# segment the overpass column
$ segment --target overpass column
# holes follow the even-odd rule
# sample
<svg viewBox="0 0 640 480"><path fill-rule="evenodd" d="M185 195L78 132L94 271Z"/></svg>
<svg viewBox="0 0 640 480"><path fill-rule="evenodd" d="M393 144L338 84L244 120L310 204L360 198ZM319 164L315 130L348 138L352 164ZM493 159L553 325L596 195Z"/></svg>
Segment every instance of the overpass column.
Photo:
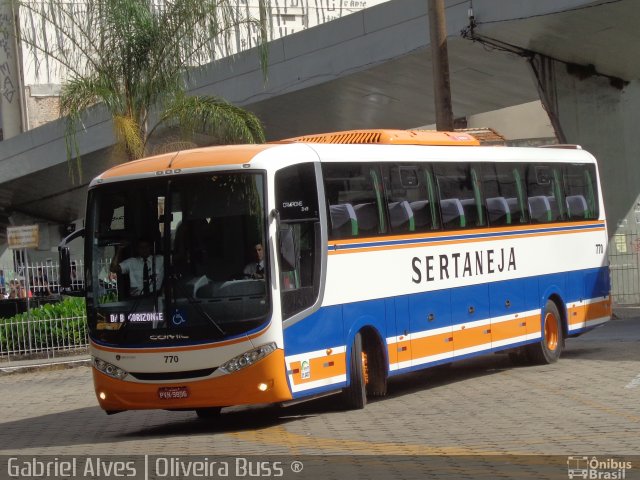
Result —
<svg viewBox="0 0 640 480"><path fill-rule="evenodd" d="M619 303L640 303L640 90L640 79L624 80L599 74L591 67L575 66L537 55L532 64L538 83L541 99L549 114L559 139L568 143L579 144L598 158L610 239L609 255L611 264L614 299Z"/></svg>
<svg viewBox="0 0 640 480"><path fill-rule="evenodd" d="M14 18L11 0L0 0L0 24L5 26L6 30L0 30L0 104L2 139L10 138L21 133L21 112L20 89L18 62L15 37L9 32L13 30Z"/></svg>

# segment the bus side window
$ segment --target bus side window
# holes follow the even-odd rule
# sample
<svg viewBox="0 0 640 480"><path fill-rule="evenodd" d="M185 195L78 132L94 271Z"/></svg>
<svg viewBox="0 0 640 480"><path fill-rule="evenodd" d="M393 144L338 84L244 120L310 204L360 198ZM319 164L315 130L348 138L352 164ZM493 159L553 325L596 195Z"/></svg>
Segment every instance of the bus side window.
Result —
<svg viewBox="0 0 640 480"><path fill-rule="evenodd" d="M554 166L550 165L528 165L526 173L526 178L528 202L530 218L533 223L542 223L562 220L566 218L566 208L561 176L561 167L558 165Z"/></svg>
<svg viewBox="0 0 640 480"><path fill-rule="evenodd" d="M482 203L481 191L477 167L467 164L435 163L434 168L438 188L441 214L443 227L451 229L477 227L486 225L485 216L485 209Z"/></svg>
<svg viewBox="0 0 640 480"><path fill-rule="evenodd" d="M434 184L429 166L422 165L392 164L383 164L382 168L390 228L392 233L406 233L431 231L439 228L439 215L434 188Z"/></svg>
<svg viewBox="0 0 640 480"><path fill-rule="evenodd" d="M496 226L524 223L528 221L525 197L521 177L520 167L516 165L491 163L482 165L481 182L489 224Z"/></svg>
<svg viewBox="0 0 640 480"><path fill-rule="evenodd" d="M417 168L414 166L402 166L394 164L383 164L381 167L389 221L389 228L392 233L401 233L414 232L416 229L416 221L415 216L410 204L411 200L418 198L419 180L417 176Z"/></svg>
<svg viewBox="0 0 640 480"><path fill-rule="evenodd" d="M325 195L328 206L328 216L330 223L329 238L333 240L342 238L372 236L386 232L386 221L381 178L377 167L370 164L336 163L327 163L322 166L325 188Z"/></svg>
<svg viewBox="0 0 640 480"><path fill-rule="evenodd" d="M565 199L568 219L573 220L598 219L597 190L595 182L595 167L592 165L565 165L563 170L563 182Z"/></svg>

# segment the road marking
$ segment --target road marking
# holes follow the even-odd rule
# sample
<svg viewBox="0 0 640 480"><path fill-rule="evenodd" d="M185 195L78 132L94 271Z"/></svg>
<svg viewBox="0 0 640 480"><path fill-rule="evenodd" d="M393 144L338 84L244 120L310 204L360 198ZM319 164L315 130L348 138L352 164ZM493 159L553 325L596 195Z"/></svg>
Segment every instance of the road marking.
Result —
<svg viewBox="0 0 640 480"><path fill-rule="evenodd" d="M640 374L639 374L624 387L627 389L631 389L635 388L640 387Z"/></svg>
<svg viewBox="0 0 640 480"><path fill-rule="evenodd" d="M540 453L540 445L544 449L555 448L548 438L530 437L519 439L513 438L491 450L487 449L486 444L477 444L437 445L425 443L420 444L410 443L391 443L352 439L330 438L312 435L305 435L289 431L285 426L279 425L261 430L251 430L227 433L227 435L240 441L253 443L261 446L262 451L269 447L279 447L277 451L283 448L288 449L288 454L299 455L309 454L312 450L315 454L332 455L341 455L347 452L352 455L401 455L418 456L422 455L443 456L466 456L464 455L499 457L506 455L527 456L534 450ZM558 435L553 438L558 442L572 442L579 444L584 440L585 436L573 435ZM620 439L620 432L598 433L598 440L609 439ZM531 457L531 465L535 464L539 459L544 465L548 458L546 457Z"/></svg>
<svg viewBox="0 0 640 480"><path fill-rule="evenodd" d="M311 450L319 453L330 454L335 454L347 452L351 454L406 455L445 455L449 456L464 455L471 455L494 456L504 455L505 451L497 450L487 450L485 446L441 446L421 444L403 444L383 442L374 442L362 440L331 438L305 435L292 432L288 430L283 426L275 426L263 430L234 432L227 435L240 440L260 443L264 445L275 445L287 447L290 453L297 454L303 454ZM517 452L517 454L524 455L528 452Z"/></svg>

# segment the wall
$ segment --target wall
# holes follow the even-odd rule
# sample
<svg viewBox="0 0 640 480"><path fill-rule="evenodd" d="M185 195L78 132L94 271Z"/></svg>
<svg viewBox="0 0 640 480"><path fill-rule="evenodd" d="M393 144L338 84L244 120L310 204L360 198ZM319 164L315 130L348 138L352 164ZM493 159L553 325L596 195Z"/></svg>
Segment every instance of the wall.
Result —
<svg viewBox="0 0 640 480"><path fill-rule="evenodd" d="M538 138L549 138L554 136L554 132L548 117L542 106L540 100L480 114L472 115L467 118L467 124L469 128L473 128L488 127L492 128L508 140L514 140Z"/></svg>
<svg viewBox="0 0 640 480"><path fill-rule="evenodd" d="M32 129L44 124L60 118L59 86L51 85L33 85L26 87L26 98L28 117L28 129Z"/></svg>
<svg viewBox="0 0 640 480"><path fill-rule="evenodd" d="M610 239L609 254L611 264L614 298L620 303L640 303L640 161L639 127L640 123L640 80L633 80L627 83L611 82L609 78L597 75L579 77L568 73L564 63L554 62L554 82L549 88L554 90L560 124L568 142L579 144L598 159Z"/></svg>

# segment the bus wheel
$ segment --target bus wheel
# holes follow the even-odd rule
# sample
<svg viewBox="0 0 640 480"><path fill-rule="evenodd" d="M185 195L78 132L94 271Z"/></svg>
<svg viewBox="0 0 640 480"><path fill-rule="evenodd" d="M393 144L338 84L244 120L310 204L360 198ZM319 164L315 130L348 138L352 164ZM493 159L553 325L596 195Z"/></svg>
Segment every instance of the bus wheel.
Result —
<svg viewBox="0 0 640 480"><path fill-rule="evenodd" d="M365 344L366 366L365 374L366 392L369 397L384 397L387 393L387 371L386 360L380 347L377 341L369 346Z"/></svg>
<svg viewBox="0 0 640 480"><path fill-rule="evenodd" d="M351 351L349 364L350 372L350 384L343 390L344 404L347 409L361 409L365 407L367 401L366 392L366 357L363 353L362 344L362 337L360 331L355 336Z"/></svg>
<svg viewBox="0 0 640 480"><path fill-rule="evenodd" d="M222 407L208 407L206 408L201 408L195 409L197 416L202 419L207 419L216 418L220 416Z"/></svg>
<svg viewBox="0 0 640 480"><path fill-rule="evenodd" d="M556 362L561 355L564 344L562 322L560 314L556 305L553 301L548 300L546 304L543 316L542 333L542 338L540 343L529 346L527 350L528 355L532 362L536 364L548 364Z"/></svg>

